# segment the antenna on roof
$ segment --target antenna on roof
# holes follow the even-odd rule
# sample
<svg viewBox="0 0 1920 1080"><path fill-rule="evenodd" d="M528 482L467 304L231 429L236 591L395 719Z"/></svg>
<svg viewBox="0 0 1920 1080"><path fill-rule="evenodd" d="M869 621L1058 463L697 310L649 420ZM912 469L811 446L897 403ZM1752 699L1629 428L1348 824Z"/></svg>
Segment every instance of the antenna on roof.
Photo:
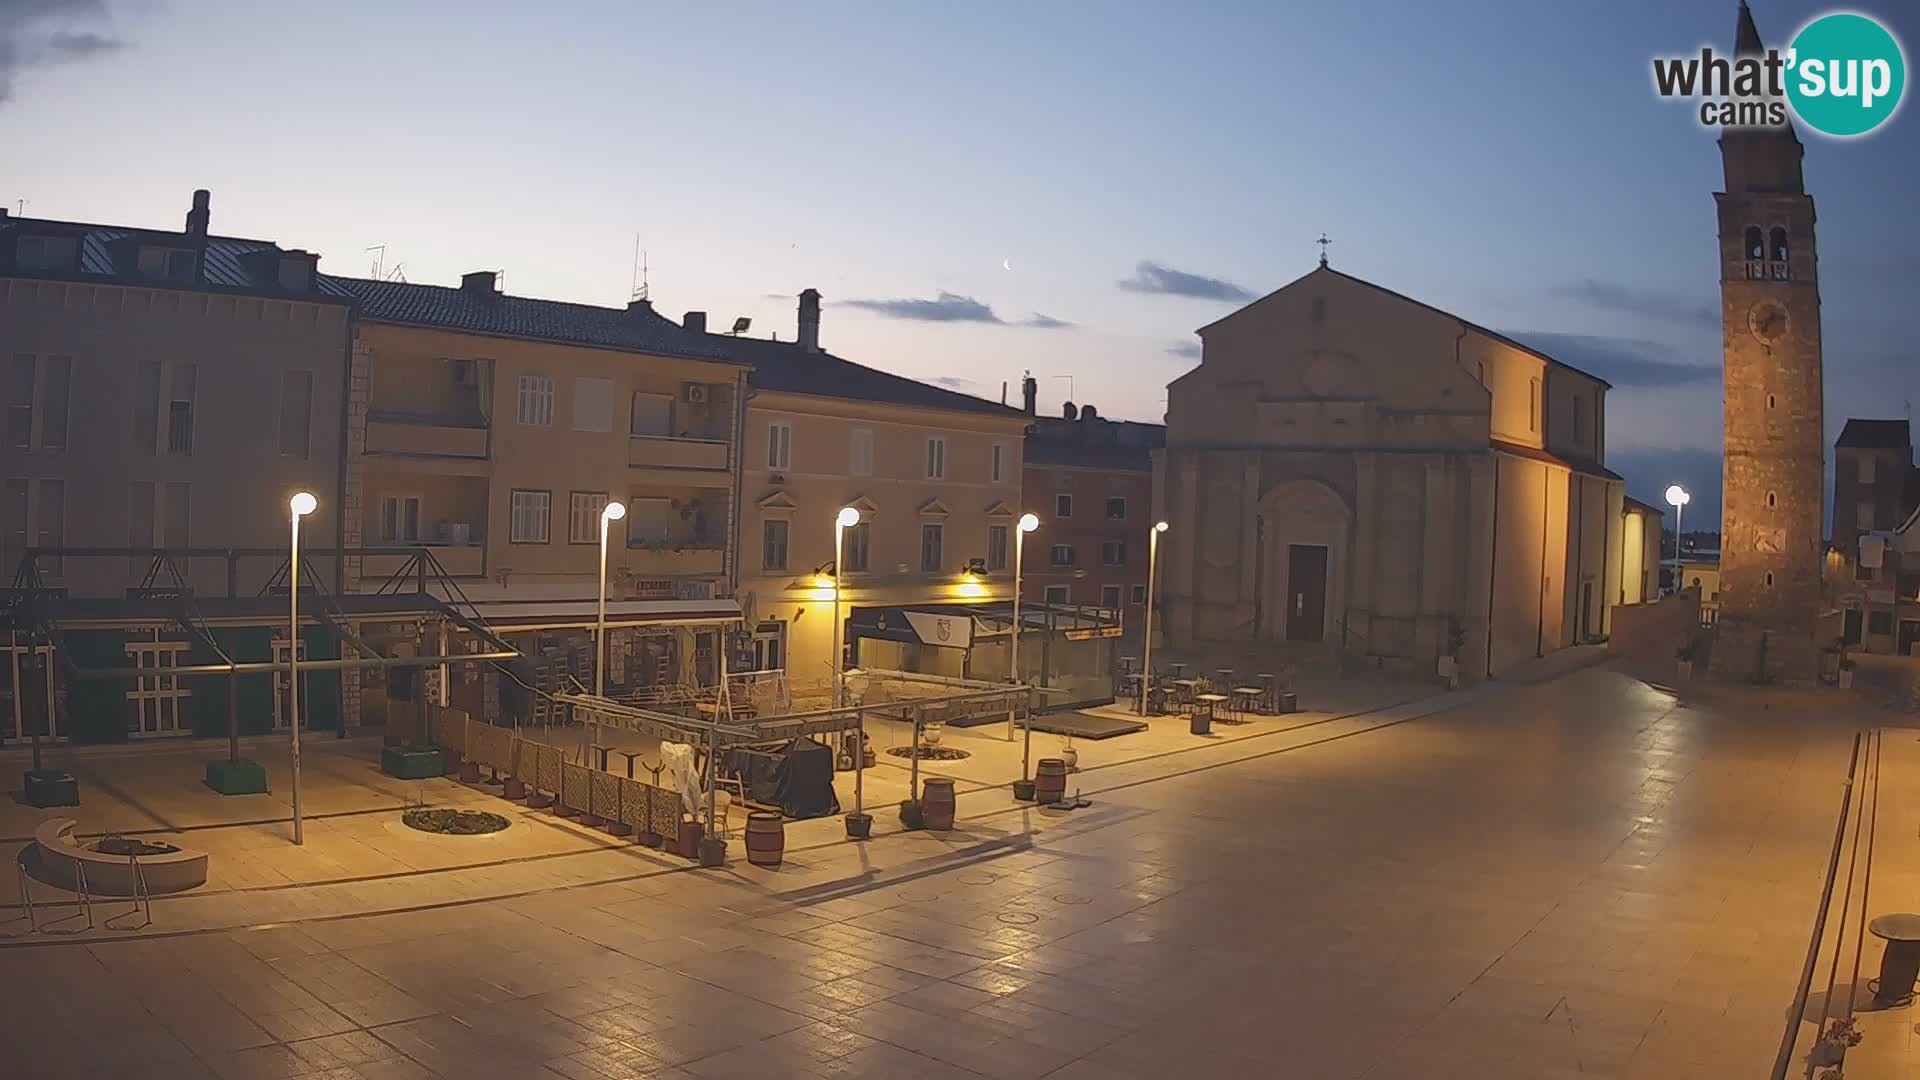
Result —
<svg viewBox="0 0 1920 1080"><path fill-rule="evenodd" d="M404 263L396 263L394 267L388 272L383 280L401 283L408 283L404 273Z"/></svg>
<svg viewBox="0 0 1920 1080"><path fill-rule="evenodd" d="M22 198L17 200L17 205L16 216L24 217L24 208L28 204L28 200Z"/></svg>
<svg viewBox="0 0 1920 1080"><path fill-rule="evenodd" d="M385 243L365 247L362 252L372 252L376 253L374 261L370 271L370 276L376 280L386 280L382 272L384 257L387 247Z"/></svg>
<svg viewBox="0 0 1920 1080"><path fill-rule="evenodd" d="M648 279L647 253L640 248L641 240L640 235L636 231L634 244L635 250L629 302L650 300L650 287Z"/></svg>

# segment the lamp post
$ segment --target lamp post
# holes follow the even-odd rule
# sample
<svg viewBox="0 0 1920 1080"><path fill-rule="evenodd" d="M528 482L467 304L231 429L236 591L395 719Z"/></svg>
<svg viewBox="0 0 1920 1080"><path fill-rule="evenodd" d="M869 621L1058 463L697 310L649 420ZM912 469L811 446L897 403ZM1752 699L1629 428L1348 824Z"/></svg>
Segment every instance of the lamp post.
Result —
<svg viewBox="0 0 1920 1080"><path fill-rule="evenodd" d="M833 705L836 710L843 706L844 691L843 682L844 654L843 631L840 611L843 544L844 531L860 523L860 511L851 505L839 509L835 522L832 597L833 687Z"/></svg>
<svg viewBox="0 0 1920 1080"><path fill-rule="evenodd" d="M1157 553L1160 537L1170 526L1163 520L1155 523L1150 532L1149 559L1149 572L1144 631L1143 666L1141 689L1140 713L1146 716L1149 706L1152 683L1152 669L1151 664L1153 621L1157 564Z"/></svg>
<svg viewBox="0 0 1920 1080"><path fill-rule="evenodd" d="M293 842L298 846L304 844L302 805L300 724L298 587L300 582L299 555L301 519L316 510L317 500L313 494L302 491L293 495L289 501L291 524L289 575L289 647L288 651L289 695L288 711L290 734Z"/></svg>
<svg viewBox="0 0 1920 1080"><path fill-rule="evenodd" d="M1012 648L1010 660L1011 681L1017 684L1021 683L1020 649L1022 625L1021 603L1023 592L1023 560L1024 536L1040 527L1037 516L1026 512L1018 519L1015 535L1015 578L1012 602ZM1032 700L1029 695L1023 714L1022 782L1026 781L1030 775L1028 766L1030 757Z"/></svg>
<svg viewBox="0 0 1920 1080"><path fill-rule="evenodd" d="M1665 492L1666 501L1675 507L1676 515L1676 523L1674 549L1675 553L1673 577L1673 591L1677 593L1681 588L1682 567L1681 542L1681 524L1684 506L1690 502L1691 495L1678 483L1668 486Z"/></svg>
<svg viewBox="0 0 1920 1080"><path fill-rule="evenodd" d="M605 696L606 641L606 587L609 531L611 523L625 518L626 510L624 503L609 501L600 514L598 592L595 644L595 696L600 699ZM596 707L593 742L598 745L600 736L600 726Z"/></svg>

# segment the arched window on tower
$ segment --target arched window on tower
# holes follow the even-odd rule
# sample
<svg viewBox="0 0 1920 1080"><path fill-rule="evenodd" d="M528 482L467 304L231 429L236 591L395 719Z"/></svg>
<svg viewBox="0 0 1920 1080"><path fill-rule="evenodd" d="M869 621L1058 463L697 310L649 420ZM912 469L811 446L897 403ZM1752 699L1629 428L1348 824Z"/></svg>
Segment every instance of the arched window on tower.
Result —
<svg viewBox="0 0 1920 1080"><path fill-rule="evenodd" d="M1788 261L1790 255L1787 231L1783 228L1775 226L1769 234L1768 257L1771 261L1784 263Z"/></svg>
<svg viewBox="0 0 1920 1080"><path fill-rule="evenodd" d="M1745 231L1745 259L1750 260L1761 260L1765 258L1762 230L1756 226L1748 226Z"/></svg>

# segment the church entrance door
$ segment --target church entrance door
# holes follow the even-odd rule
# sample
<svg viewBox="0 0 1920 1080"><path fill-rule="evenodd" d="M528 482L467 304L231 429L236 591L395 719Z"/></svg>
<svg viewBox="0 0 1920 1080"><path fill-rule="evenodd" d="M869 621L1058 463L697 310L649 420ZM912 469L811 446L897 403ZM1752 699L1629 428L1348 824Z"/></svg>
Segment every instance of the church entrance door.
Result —
<svg viewBox="0 0 1920 1080"><path fill-rule="evenodd" d="M1323 640L1326 601L1328 549L1323 545L1289 545L1288 602L1286 636L1289 641L1318 642Z"/></svg>

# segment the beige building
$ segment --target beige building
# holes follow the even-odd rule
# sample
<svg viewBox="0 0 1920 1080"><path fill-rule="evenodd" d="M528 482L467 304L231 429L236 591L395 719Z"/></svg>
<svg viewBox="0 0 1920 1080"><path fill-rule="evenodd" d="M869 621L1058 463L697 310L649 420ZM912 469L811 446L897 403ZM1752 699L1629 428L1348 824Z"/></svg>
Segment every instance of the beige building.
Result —
<svg viewBox="0 0 1920 1080"><path fill-rule="evenodd" d="M1016 409L868 368L834 355L819 345L819 295L811 289L801 295L796 342L709 336L729 357L753 366L744 450L739 598L754 635L755 667L786 670L788 683L803 697L831 688L835 516L846 505L861 510L862 523L846 533L841 561L843 619L853 619L856 610L915 604L983 604L1012 598L1013 528L1020 511L1022 438L1027 418ZM908 645L918 656L855 657L882 666L913 662L921 669L962 675L965 649Z"/></svg>
<svg viewBox="0 0 1920 1080"><path fill-rule="evenodd" d="M1213 643L1255 643L1279 652L1343 654L1428 673L1450 655L1466 678L1497 675L1522 660L1609 633L1610 609L1622 597L1623 481L1604 466L1606 383L1509 338L1326 266L1202 329L1202 364L1171 384L1159 500L1172 527L1162 545L1165 631L1177 650Z"/></svg>
<svg viewBox="0 0 1920 1080"><path fill-rule="evenodd" d="M1624 525L1620 552L1621 564L1619 603L1627 606L1658 600L1664 516L1658 507L1628 496L1623 499Z"/></svg>

